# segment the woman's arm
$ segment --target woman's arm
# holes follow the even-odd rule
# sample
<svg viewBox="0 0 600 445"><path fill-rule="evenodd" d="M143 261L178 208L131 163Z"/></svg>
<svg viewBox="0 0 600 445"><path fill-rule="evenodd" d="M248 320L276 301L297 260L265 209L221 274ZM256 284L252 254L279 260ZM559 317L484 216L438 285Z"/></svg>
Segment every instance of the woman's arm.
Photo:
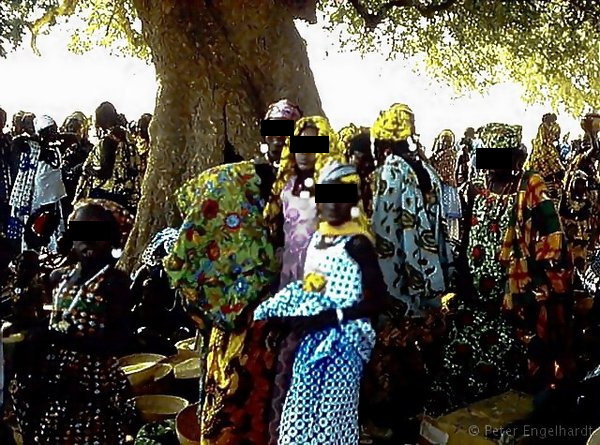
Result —
<svg viewBox="0 0 600 445"><path fill-rule="evenodd" d="M369 239L363 235L359 235L352 238L346 245L346 250L351 257L358 263L361 271L362 279L363 297L360 302L353 306L343 310L344 314L344 319L352 320L362 318L373 318L382 312L386 308L387 294L387 290L379 264L377 254L373 245Z"/></svg>
<svg viewBox="0 0 600 445"><path fill-rule="evenodd" d="M388 299L386 298L387 292L374 247L370 241L364 235L357 235L346 244L346 251L358 264L361 270L363 291L363 298L353 306L342 309L344 321L365 318L373 318L384 310ZM335 326L338 322L336 309L329 309L315 315L308 316L284 317L272 320L272 324L280 327L285 326L296 332L309 332Z"/></svg>

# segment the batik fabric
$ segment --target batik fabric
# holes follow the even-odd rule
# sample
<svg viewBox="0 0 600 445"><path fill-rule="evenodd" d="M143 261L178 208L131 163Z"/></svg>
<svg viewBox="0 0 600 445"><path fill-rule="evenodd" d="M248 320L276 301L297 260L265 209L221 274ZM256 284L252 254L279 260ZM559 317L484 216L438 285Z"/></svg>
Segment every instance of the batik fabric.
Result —
<svg viewBox="0 0 600 445"><path fill-rule="evenodd" d="M390 295L406 304L410 313L421 316L428 308L439 308L441 304L441 296L445 292L449 267L452 261L452 253L448 242L446 223L440 198L442 194L442 186L436 173L428 165L423 164L431 179L432 190L424 195L421 191L417 177L410 165L399 156L390 155L382 166L376 170L374 188L374 210L372 221L380 264Z"/></svg>

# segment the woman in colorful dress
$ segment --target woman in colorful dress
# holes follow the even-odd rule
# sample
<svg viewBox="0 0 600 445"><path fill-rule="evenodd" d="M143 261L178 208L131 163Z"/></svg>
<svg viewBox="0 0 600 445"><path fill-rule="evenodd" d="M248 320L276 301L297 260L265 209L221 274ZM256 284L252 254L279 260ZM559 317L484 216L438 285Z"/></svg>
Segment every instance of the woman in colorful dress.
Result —
<svg viewBox="0 0 600 445"><path fill-rule="evenodd" d="M432 166L438 174L442 182L442 199L443 207L448 226L449 237L453 240L459 240L460 236L460 219L462 215L460 198L458 193L456 177L458 151L456 146L454 133L450 130L443 130L435 140L433 148L433 154L430 160Z"/></svg>
<svg viewBox="0 0 600 445"><path fill-rule="evenodd" d="M563 184L565 192L560 207L560 216L570 247L578 277L583 274L587 266L588 250L596 245L600 231L600 203L598 191L600 183L600 169L598 165L598 151L592 146L592 142L597 140L596 133L600 124L600 116L587 115L581 122L582 127L585 131L588 140L587 148L576 155L572 158ZM576 280L576 287L580 289L580 281Z"/></svg>
<svg viewBox="0 0 600 445"><path fill-rule="evenodd" d="M319 205L322 222L310 241L303 278L289 284L275 296L260 305L255 312L255 319L270 319L275 329L287 328L300 336L301 342L292 356L293 368L291 383L285 399L278 431L278 444L297 444L324 443L334 445L359 444L358 404L360 381L364 364L369 358L375 339L375 334L369 319L376 316L385 302L383 280L377 263L373 240L364 218L353 219L352 207L358 205L358 201L353 203L324 203ZM360 184L355 167L333 162L323 169L318 184Z"/></svg>
<svg viewBox="0 0 600 445"><path fill-rule="evenodd" d="M561 130L557 122L557 116L552 113L544 114L536 136L532 143L533 149L524 166L525 170L529 170L537 172L544 180L547 186L550 197L558 208L561 197L562 183L564 178L565 170L560 157L559 146Z"/></svg>
<svg viewBox="0 0 600 445"><path fill-rule="evenodd" d="M75 196L75 200L83 198L93 198L108 199L118 203L123 206L131 213L135 214L140 197L143 168L142 161L135 144L131 141L122 119L112 104L104 102L96 110L96 126L99 137L99 142L90 153L83 167L83 172Z"/></svg>
<svg viewBox="0 0 600 445"><path fill-rule="evenodd" d="M521 127L502 124L490 124L482 128L481 137L485 147L497 149L500 155L513 157L512 170L489 170L483 177L484 182L471 203L471 223L461 256L460 284L456 315L450 328L443 359L443 371L436 382L428 408L434 416L472 402L498 394L515 387L536 391L551 383L556 383L569 368L568 351L569 334L567 328L571 304L569 296L571 273L570 262L557 213L541 176L522 169L526 154L521 142Z"/></svg>
<svg viewBox="0 0 600 445"><path fill-rule="evenodd" d="M135 419L135 409L129 401L131 396L128 381L117 363L117 357L129 351L124 350L130 332L128 314L132 305L129 296L129 279L125 273L115 268L116 251L123 247L134 220L125 209L113 202L102 200L82 200L75 205L69 222L103 224L108 227L108 239L97 241L73 241L73 248L78 260L75 265L53 272L50 278L53 311L50 318L50 332L51 345L48 355L47 384L41 404L41 415L34 443L80 444L85 443L124 443L131 421Z"/></svg>
<svg viewBox="0 0 600 445"><path fill-rule="evenodd" d="M396 104L381 114L370 129L375 143L375 153L379 164L374 174L374 195L372 225L376 240L376 248L385 283L394 303L380 318L377 328L377 342L364 379L365 396L362 400L366 433L375 438L410 441L405 435L412 428L405 422L422 412L425 393L433 373L439 365L440 347L439 336L443 326L441 297L449 286L452 256L449 245L441 199L442 195L441 181L431 166L422 160L413 137L415 133L414 116L410 108L403 104Z"/></svg>
<svg viewBox="0 0 600 445"><path fill-rule="evenodd" d="M319 173L329 160L344 161L343 147L326 119L322 117L306 117L297 121L294 132L295 136L327 136L329 140L329 153L291 153L289 137L283 149L276 180L273 186L271 199L264 211L273 235L281 230L278 224L283 225L284 243L282 254L282 266L279 284L279 289L283 289L286 285L303 277L303 269L309 242L318 225L317 210L314 195L314 183ZM275 383L270 426L270 444L276 444L277 430L281 410L291 374L291 356L297 347L300 338L292 332L285 336L280 345Z"/></svg>
<svg viewBox="0 0 600 445"><path fill-rule="evenodd" d="M218 166L207 170L185 184L177 193L177 202L184 221L171 251L163 263L172 285L183 295L192 318L209 338L205 369L201 415L201 444L214 445L227 443L263 445L268 442L268 413L273 376L274 356L268 332L262 323L252 322L253 309L262 301L273 294L278 268L268 228L262 215L275 177L273 168L262 157L256 160Z"/></svg>
<svg viewBox="0 0 600 445"><path fill-rule="evenodd" d="M337 160L342 162L344 158L343 148L326 118L315 116L302 118L296 122L294 136L327 136L329 140L329 153L291 153L288 138L282 152L281 160L272 192L271 198L265 210L265 216L275 232L279 213L283 213L283 231L285 236L282 259L282 266L280 280L280 289L303 276L303 268L306 252L310 238L316 230L318 224L316 203L314 197L314 189L315 179L328 160Z"/></svg>

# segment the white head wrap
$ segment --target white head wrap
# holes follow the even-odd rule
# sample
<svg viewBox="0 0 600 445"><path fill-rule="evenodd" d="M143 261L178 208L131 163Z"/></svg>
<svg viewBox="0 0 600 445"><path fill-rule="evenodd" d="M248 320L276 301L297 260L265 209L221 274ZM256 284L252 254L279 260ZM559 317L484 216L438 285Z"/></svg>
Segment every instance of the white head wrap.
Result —
<svg viewBox="0 0 600 445"><path fill-rule="evenodd" d="M34 127L35 130L39 135L40 131L41 131L54 125L56 125L56 123L51 117L46 115L41 115L43 116L36 117L34 121Z"/></svg>

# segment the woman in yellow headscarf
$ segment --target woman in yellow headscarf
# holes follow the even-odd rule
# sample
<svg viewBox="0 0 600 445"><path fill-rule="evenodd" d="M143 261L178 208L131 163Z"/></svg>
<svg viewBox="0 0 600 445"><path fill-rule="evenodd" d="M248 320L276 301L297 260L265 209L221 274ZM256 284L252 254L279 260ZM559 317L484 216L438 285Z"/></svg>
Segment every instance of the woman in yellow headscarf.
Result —
<svg viewBox="0 0 600 445"><path fill-rule="evenodd" d="M532 170L537 172L544 180L548 188L548 192L549 196L554 202L557 207L561 197L561 183L565 173L565 169L560 159L559 151L555 145L559 142L561 131L560 127L556 121L557 118L555 114L549 113L544 115L536 136L532 142L533 148L531 155L527 160L524 166L525 170Z"/></svg>
<svg viewBox="0 0 600 445"><path fill-rule="evenodd" d="M291 153L289 137L282 151L281 159L276 179L272 188L272 195L265 209L266 220L278 241L276 245L283 246L280 288L302 277L305 254L310 238L317 228L317 211L314 195L314 185L319 174L325 165L332 160L344 161L344 151L337 135L326 118L318 116L300 118L296 123L294 136L327 136L329 140L329 153Z"/></svg>
<svg viewBox="0 0 600 445"><path fill-rule="evenodd" d="M397 444L405 430L403 421L422 412L425 394L431 376L436 370L441 343L439 339L443 326L441 302L448 285L448 277L452 256L445 229L445 220L441 203L442 187L438 175L419 155L415 132L414 114L405 104L396 104L380 114L371 129L378 166L374 174L372 227L376 238L376 249L385 284L391 297L390 307L378 320L376 345L363 382L364 393L361 401L365 434Z"/></svg>
<svg viewBox="0 0 600 445"><path fill-rule="evenodd" d="M370 131L369 127L357 127L351 123L338 132L341 141L345 148L346 158L349 163L354 165L360 178L360 189L363 208L368 218L372 215L372 183L373 179L372 175L375 169L375 162L371 148Z"/></svg>

